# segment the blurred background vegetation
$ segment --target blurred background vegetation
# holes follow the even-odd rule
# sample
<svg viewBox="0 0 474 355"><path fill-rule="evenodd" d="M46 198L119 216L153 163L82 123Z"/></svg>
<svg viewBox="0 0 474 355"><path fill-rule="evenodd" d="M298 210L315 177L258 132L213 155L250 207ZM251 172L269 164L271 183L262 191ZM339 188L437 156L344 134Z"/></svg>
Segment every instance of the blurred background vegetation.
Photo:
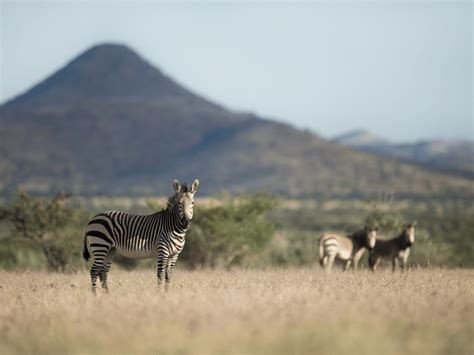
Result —
<svg viewBox="0 0 474 355"><path fill-rule="evenodd" d="M225 194L215 198L198 198L196 202L195 217L187 235L186 246L179 259L178 266L189 268L230 268L235 266L256 268L316 265L318 260L316 244L321 232L328 230L347 232L355 231L367 224L378 225L382 234L387 237L395 236L404 222L417 220L416 242L409 261L412 266L425 266L434 265L470 267L474 266L474 207L470 200L396 200L392 198L379 198L375 200L294 200L282 199L268 193L261 192L256 194L233 196ZM137 213L152 213L165 207L165 198L148 199L144 198L90 198L68 197L61 193L52 198L33 197L24 192L17 192L12 198L0 202L0 269L47 269L57 271L73 271L87 267L81 258L83 242L84 228L89 218L104 210L116 209ZM116 263L119 267L130 268L141 267L152 268L156 265L153 259L140 261L117 257Z"/></svg>

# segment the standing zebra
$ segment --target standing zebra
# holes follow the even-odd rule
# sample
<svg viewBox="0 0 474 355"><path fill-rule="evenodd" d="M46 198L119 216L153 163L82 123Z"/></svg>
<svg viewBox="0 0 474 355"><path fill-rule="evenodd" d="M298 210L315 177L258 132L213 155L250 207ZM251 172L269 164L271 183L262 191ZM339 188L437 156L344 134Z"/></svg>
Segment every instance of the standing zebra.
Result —
<svg viewBox="0 0 474 355"><path fill-rule="evenodd" d="M369 257L369 265L373 272L379 264L381 258L390 259L392 262L392 270L395 271L397 267L398 261L400 261L402 270L405 270L411 246L415 243L415 231L416 221L403 225L402 232L396 237L389 240L377 239L376 245L373 250L371 250Z"/></svg>
<svg viewBox="0 0 474 355"><path fill-rule="evenodd" d="M177 259L185 244L185 235L193 215L194 195L199 187L199 181L195 179L189 191L186 184L182 184L177 180L173 180L174 195L168 198L167 206L164 210L150 215L134 215L116 211L110 211L96 215L87 225L84 243L83 257L88 261L92 254L93 262L90 273L93 293L96 293L96 281L99 276L103 288L108 292L107 281L107 276L114 257L116 253L135 259L157 257L157 269L158 285L162 284L164 275L167 289Z"/></svg>
<svg viewBox="0 0 474 355"><path fill-rule="evenodd" d="M336 258L345 261L344 271L352 264L353 269L357 268L358 263L366 248L370 250L373 248L376 242L376 238L377 228L367 226L362 230L345 236L329 232L324 233L319 240L319 249L320 265L329 272L330 272Z"/></svg>

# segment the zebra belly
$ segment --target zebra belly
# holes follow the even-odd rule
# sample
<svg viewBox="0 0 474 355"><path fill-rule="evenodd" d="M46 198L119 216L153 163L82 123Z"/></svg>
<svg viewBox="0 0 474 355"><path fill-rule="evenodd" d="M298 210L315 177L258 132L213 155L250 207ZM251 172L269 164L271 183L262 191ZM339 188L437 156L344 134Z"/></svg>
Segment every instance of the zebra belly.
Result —
<svg viewBox="0 0 474 355"><path fill-rule="evenodd" d="M348 260L352 257L352 253L349 251L345 250L341 248L341 250L339 250L338 257L343 260Z"/></svg>
<svg viewBox="0 0 474 355"><path fill-rule="evenodd" d="M143 249L129 250L118 247L116 249L118 253L126 257L136 259L145 259L155 257L155 253L152 251Z"/></svg>

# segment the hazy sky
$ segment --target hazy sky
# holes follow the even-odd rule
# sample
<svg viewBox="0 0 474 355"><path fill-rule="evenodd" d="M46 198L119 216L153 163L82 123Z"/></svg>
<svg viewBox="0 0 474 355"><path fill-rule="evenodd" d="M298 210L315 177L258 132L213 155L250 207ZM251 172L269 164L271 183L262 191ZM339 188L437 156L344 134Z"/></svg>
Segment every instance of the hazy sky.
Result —
<svg viewBox="0 0 474 355"><path fill-rule="evenodd" d="M127 44L176 80L200 94L237 111L250 111L314 131L324 136L332 136L354 128L366 128L376 133L395 140L442 137L473 138L473 15L472 1L418 1L280 2L188 2L184 3L95 1L1 1L1 80L0 103L28 89L95 43L113 41Z"/></svg>

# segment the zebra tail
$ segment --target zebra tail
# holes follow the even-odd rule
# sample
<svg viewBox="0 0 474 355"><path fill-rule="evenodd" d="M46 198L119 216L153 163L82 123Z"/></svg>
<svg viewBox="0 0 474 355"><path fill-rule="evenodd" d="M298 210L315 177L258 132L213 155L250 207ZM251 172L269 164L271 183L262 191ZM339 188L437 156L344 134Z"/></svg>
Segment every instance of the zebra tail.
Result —
<svg viewBox="0 0 474 355"><path fill-rule="evenodd" d="M88 250L86 241L87 235L84 238L83 257L87 262L90 258L90 254Z"/></svg>
<svg viewBox="0 0 474 355"><path fill-rule="evenodd" d="M322 236L319 240L319 261L322 268L324 265L324 260L323 262L324 256L323 239L323 237Z"/></svg>

